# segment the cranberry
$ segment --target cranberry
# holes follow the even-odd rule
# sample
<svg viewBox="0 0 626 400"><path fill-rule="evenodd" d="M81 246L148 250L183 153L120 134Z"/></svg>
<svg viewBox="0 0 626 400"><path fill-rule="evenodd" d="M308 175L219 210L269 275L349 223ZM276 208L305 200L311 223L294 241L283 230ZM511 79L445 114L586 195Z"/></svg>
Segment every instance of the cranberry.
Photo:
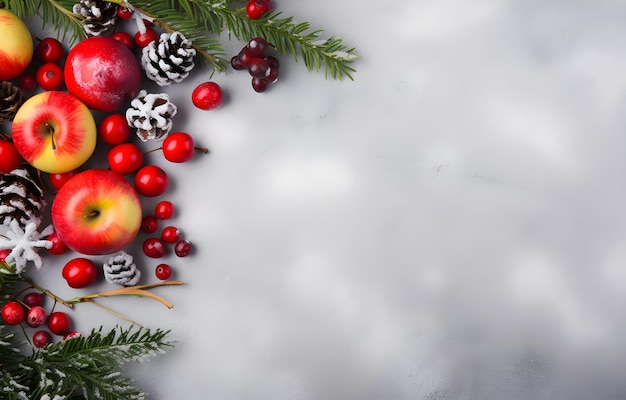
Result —
<svg viewBox="0 0 626 400"><path fill-rule="evenodd" d="M269 0L250 0L247 4L246 8L246 12L247 16L251 19L256 19L260 18L272 9L272 6Z"/></svg>
<svg viewBox="0 0 626 400"><path fill-rule="evenodd" d="M73 288L83 288L91 285L97 280L98 274L98 270L93 261L82 257L78 257L68 261L63 268L62 273L63 278L67 281L68 285Z"/></svg>
<svg viewBox="0 0 626 400"><path fill-rule="evenodd" d="M183 163L193 158L195 151L195 146L193 137L187 133L183 132L176 132L169 135L164 139L162 147L163 155L168 161L176 163Z"/></svg>
<svg viewBox="0 0 626 400"><path fill-rule="evenodd" d="M142 195L148 197L155 197L161 195L166 191L168 184L168 177L165 171L156 165L148 165L143 167L136 173L134 181L137 191Z"/></svg>
<svg viewBox="0 0 626 400"><path fill-rule="evenodd" d="M59 255L63 254L69 250L67 246L63 241L60 236L57 232L54 232L48 236L47 240L51 242L52 246L48 250L49 253L53 255Z"/></svg>
<svg viewBox="0 0 626 400"><path fill-rule="evenodd" d="M42 306L43 304L44 296L42 293L36 292L27 292L23 297L23 301L25 305L29 307Z"/></svg>
<svg viewBox="0 0 626 400"><path fill-rule="evenodd" d="M145 233L150 234L155 232L158 228L158 223L157 219L153 216L148 215L143 217L141 225L141 230Z"/></svg>
<svg viewBox="0 0 626 400"><path fill-rule="evenodd" d="M263 38L259 37L255 37L248 42L247 46L249 49L251 54L255 57L265 57L267 54L269 49L269 45L267 41Z"/></svg>
<svg viewBox="0 0 626 400"><path fill-rule="evenodd" d="M137 32L134 37L135 43L141 48L148 46L152 42L158 39L159 35L156 31L148 27L145 32L146 33Z"/></svg>
<svg viewBox="0 0 626 400"><path fill-rule="evenodd" d="M74 331L69 331L63 335L63 340L66 340L79 337L82 336L80 332Z"/></svg>
<svg viewBox="0 0 626 400"><path fill-rule="evenodd" d="M65 313L60 311L56 311L49 315L47 324L48 328L53 334L58 335L63 335L70 331L71 327L71 322L69 316Z"/></svg>
<svg viewBox="0 0 626 400"><path fill-rule="evenodd" d="M248 71L251 76L257 78L264 78L267 76L269 68L269 63L265 59L257 57L252 60L248 68Z"/></svg>
<svg viewBox="0 0 626 400"><path fill-rule="evenodd" d="M133 15L133 10L127 7L121 6L120 4L117 9L117 14L120 19L125 20L129 20Z"/></svg>
<svg viewBox="0 0 626 400"><path fill-rule="evenodd" d="M130 174L135 172L142 166L144 158L143 154L139 147L133 143L123 143L115 146L109 150L107 158L110 169L122 175Z"/></svg>
<svg viewBox="0 0 626 400"><path fill-rule="evenodd" d="M179 240L181 236L181 232L177 227L173 226L167 226L162 230L161 235L161 240L166 243L175 243Z"/></svg>
<svg viewBox="0 0 626 400"><path fill-rule="evenodd" d="M267 89L268 85L268 81L262 78L257 78L253 77L252 80L252 86L255 91L259 93L263 92Z"/></svg>
<svg viewBox="0 0 626 400"><path fill-rule="evenodd" d="M160 258L164 256L166 249L164 243L158 238L149 238L144 241L142 248L145 255L151 258Z"/></svg>
<svg viewBox="0 0 626 400"><path fill-rule="evenodd" d="M134 39L128 32L122 31L116 31L110 35L113 39L117 40L130 50L133 50L134 43Z"/></svg>
<svg viewBox="0 0 626 400"><path fill-rule="evenodd" d="M0 262L4 262L3 263L6 261L6 257L10 254L12 250L10 249L1 249L0 252Z"/></svg>
<svg viewBox="0 0 626 400"><path fill-rule="evenodd" d="M106 115L98 125L98 133L100 138L106 143L110 145L116 145L124 143L129 137L131 133L131 129L124 114L119 113L115 113Z"/></svg>
<svg viewBox="0 0 626 400"><path fill-rule="evenodd" d="M222 103L223 97L223 93L221 87L217 83L208 81L199 84L193 91L191 95L192 103L201 110L209 110L217 108Z"/></svg>
<svg viewBox="0 0 626 400"><path fill-rule="evenodd" d="M181 240L176 243L176 244L174 249L175 253L178 257L185 257L189 255L192 249L192 243L188 240Z"/></svg>
<svg viewBox="0 0 626 400"><path fill-rule="evenodd" d="M157 219L164 220L171 219L174 214L175 209L173 203L169 201L163 200L158 203L155 207L155 216Z"/></svg>
<svg viewBox="0 0 626 400"><path fill-rule="evenodd" d="M18 79L18 86L26 91L30 91L34 90L37 84L36 78L33 74L25 72L26 73L21 74Z"/></svg>
<svg viewBox="0 0 626 400"><path fill-rule="evenodd" d="M17 325L21 323L25 320L26 314L23 306L19 302L15 301L8 301L2 308L1 313L2 319L6 324L11 325Z"/></svg>
<svg viewBox="0 0 626 400"><path fill-rule="evenodd" d="M170 278L171 274L171 268L169 265L165 264L158 264L155 270L155 274L158 279L162 280L166 280Z"/></svg>
<svg viewBox="0 0 626 400"><path fill-rule="evenodd" d="M244 68L241 69L245 69L248 68L251 62L254 58L256 58L252 53L252 51L247 47L243 47L245 48L241 49L237 56L239 60L240 65Z"/></svg>
<svg viewBox="0 0 626 400"><path fill-rule="evenodd" d="M0 140L0 173L6 174L21 166L24 160L18 151L13 143L7 140Z"/></svg>
<svg viewBox="0 0 626 400"><path fill-rule="evenodd" d="M38 85L43 89L47 91L54 91L58 90L62 88L64 83L64 74L62 69L59 65L55 63L50 62L44 64L37 69L35 77Z"/></svg>
<svg viewBox="0 0 626 400"><path fill-rule="evenodd" d="M39 330L35 332L34 332L32 337L33 345L38 348L42 348L48 345L52 340L51 336L48 331L43 330Z"/></svg>
<svg viewBox="0 0 626 400"><path fill-rule="evenodd" d="M65 49L64 51L63 45L60 41L54 38L50 37L46 37L37 44L35 48L35 54L41 62L46 63L55 63L62 60L65 54Z"/></svg>
<svg viewBox="0 0 626 400"><path fill-rule="evenodd" d="M40 306L31 307L27 314L26 319L27 324L31 327L35 328L40 326L45 323L47 318L47 314L44 308Z"/></svg>
<svg viewBox="0 0 626 400"><path fill-rule="evenodd" d="M243 70L247 68L248 67L244 66L239 55L237 55L232 57L230 63L233 69L238 70Z"/></svg>

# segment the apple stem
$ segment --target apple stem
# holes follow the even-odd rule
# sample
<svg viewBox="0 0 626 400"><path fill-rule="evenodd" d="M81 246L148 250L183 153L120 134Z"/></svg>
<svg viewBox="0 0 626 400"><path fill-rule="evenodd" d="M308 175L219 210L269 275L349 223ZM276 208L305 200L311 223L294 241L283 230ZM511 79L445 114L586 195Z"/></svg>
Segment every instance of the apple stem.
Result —
<svg viewBox="0 0 626 400"><path fill-rule="evenodd" d="M54 134L55 132L54 127L47 123L45 123L46 128L47 128L49 133L51 137L51 142L52 150L56 150L56 146L54 138Z"/></svg>

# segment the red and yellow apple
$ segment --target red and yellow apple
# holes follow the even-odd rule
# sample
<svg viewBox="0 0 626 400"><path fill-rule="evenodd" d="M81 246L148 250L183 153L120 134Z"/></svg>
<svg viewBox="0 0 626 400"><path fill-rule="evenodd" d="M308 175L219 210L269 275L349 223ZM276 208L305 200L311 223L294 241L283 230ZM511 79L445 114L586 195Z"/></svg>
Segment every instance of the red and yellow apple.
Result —
<svg viewBox="0 0 626 400"><path fill-rule="evenodd" d="M121 250L133 241L139 230L142 219L142 211L139 197L135 189L124 177L113 171L104 169L90 169L79 173L67 181L58 192L52 204L51 213L54 228L64 243L71 249L79 253L87 255L101 255L110 254Z"/></svg>
<svg viewBox="0 0 626 400"><path fill-rule="evenodd" d="M18 151L27 162L43 172L52 173L63 173L76 169L89 159L95 150L97 139L97 126L89 108L77 98L65 92L55 91L50 91L37 94L29 98L18 110L14 118L12 126L12 136L14 144Z"/></svg>
<svg viewBox="0 0 626 400"><path fill-rule="evenodd" d="M86 39L75 45L69 52L65 62L64 73L65 84L69 92L79 98L89 107L99 111L111 112L120 108L138 94L141 81L141 69L135 55L124 45L110 36L95 36Z"/></svg>
<svg viewBox="0 0 626 400"><path fill-rule="evenodd" d="M33 40L29 30L25 23L16 15L5 9L0 9L0 36L2 43L0 46L0 81L9 80L15 78L25 71L30 63L33 56L34 48Z"/></svg>

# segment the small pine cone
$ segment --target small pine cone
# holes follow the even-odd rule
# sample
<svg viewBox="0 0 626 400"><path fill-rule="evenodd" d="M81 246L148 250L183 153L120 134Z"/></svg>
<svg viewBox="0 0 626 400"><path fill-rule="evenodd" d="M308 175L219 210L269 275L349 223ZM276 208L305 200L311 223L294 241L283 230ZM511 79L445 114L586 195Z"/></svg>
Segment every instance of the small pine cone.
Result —
<svg viewBox="0 0 626 400"><path fill-rule="evenodd" d="M4 120L12 120L20 106L24 103L24 98L22 93L19 88L8 81L2 81L0 84L0 122Z"/></svg>
<svg viewBox="0 0 626 400"><path fill-rule="evenodd" d="M73 6L73 13L81 16L84 18L83 25L83 29L88 36L98 36L110 30L116 25L117 19L117 4L103 0L81 0Z"/></svg>
<svg viewBox="0 0 626 400"><path fill-rule="evenodd" d="M157 41L153 41L147 46L143 48L141 60L142 65L146 72L146 76L160 86L164 86L174 83L180 82L186 78L195 65L193 60L196 54L196 50L192 46L192 42L179 32L170 33L162 33Z"/></svg>
<svg viewBox="0 0 626 400"><path fill-rule="evenodd" d="M133 262L133 256L123 251L122 251L115 254L109 258L108 262L104 263L103 268L105 278L107 282L124 286L131 286L136 285L139 281L141 276L141 272Z"/></svg>
<svg viewBox="0 0 626 400"><path fill-rule="evenodd" d="M130 106L126 111L126 118L129 125L136 128L138 137L144 142L150 139L161 140L165 138L171 130L172 126L171 118L177 113L177 108L170 100L168 95L164 93L158 94L148 94L145 90L141 90L136 98L132 100Z"/></svg>
<svg viewBox="0 0 626 400"><path fill-rule="evenodd" d="M28 222L39 218L39 213L45 208L46 204L43 190L38 178L37 172L32 167L21 167L1 176L0 181L0 222L4 225L9 225L12 220L16 220L23 229Z"/></svg>

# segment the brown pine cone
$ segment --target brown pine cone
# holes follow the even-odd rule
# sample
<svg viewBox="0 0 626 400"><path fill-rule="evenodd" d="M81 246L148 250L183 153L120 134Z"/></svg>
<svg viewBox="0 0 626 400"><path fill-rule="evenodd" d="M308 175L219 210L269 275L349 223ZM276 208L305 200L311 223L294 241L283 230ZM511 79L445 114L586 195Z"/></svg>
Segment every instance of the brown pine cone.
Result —
<svg viewBox="0 0 626 400"><path fill-rule="evenodd" d="M18 87L12 84L8 81L2 81L0 84L0 122L4 120L13 120L16 113L25 100L21 91Z"/></svg>

